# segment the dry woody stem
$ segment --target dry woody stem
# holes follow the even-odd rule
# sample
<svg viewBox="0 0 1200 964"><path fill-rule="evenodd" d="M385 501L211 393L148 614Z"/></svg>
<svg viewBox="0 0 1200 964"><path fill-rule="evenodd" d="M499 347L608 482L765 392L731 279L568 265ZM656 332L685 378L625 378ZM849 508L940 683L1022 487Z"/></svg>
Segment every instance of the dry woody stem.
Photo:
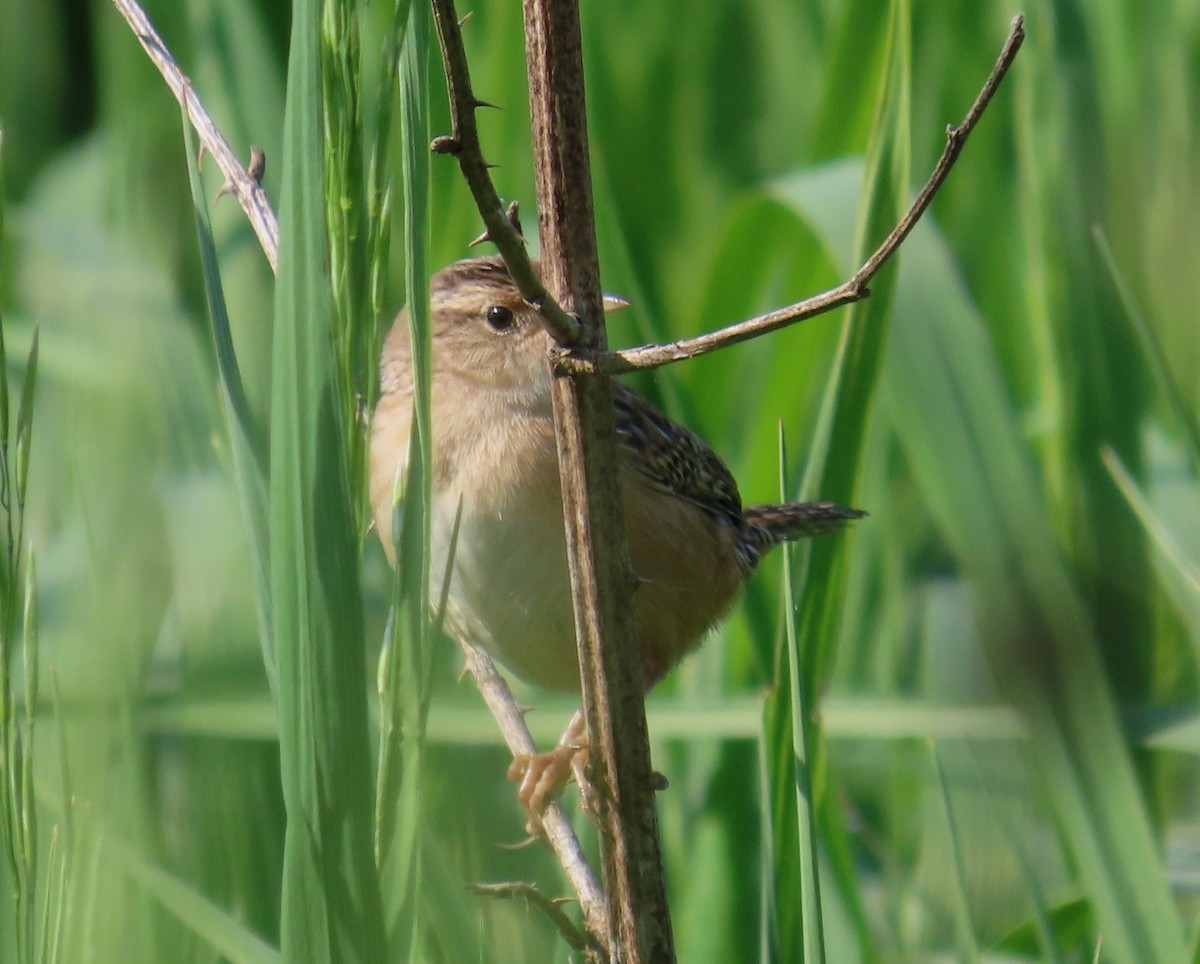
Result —
<svg viewBox="0 0 1200 964"><path fill-rule="evenodd" d="M607 377L569 375L553 378L551 388L568 559L583 695L588 727L604 882L608 897L612 960L636 964L674 961L675 952L659 842L644 700L645 672L630 599L635 586L618 477L613 391ZM591 185L578 0L523 0L524 28L543 269L548 289L574 306L583 326L580 344L598 351L606 347Z"/></svg>
<svg viewBox="0 0 1200 964"><path fill-rule="evenodd" d="M596 949L589 941L588 937L579 930L561 909L559 901L548 898L541 893L534 884L525 882L508 882L492 884L476 884L469 888L472 892L495 899L524 900L529 907L538 909L547 917L572 950L582 954L590 964L598 964L603 958L599 957Z"/></svg>
<svg viewBox="0 0 1200 964"><path fill-rule="evenodd" d="M184 108L201 141L202 149L213 156L226 180L221 193L233 193L245 212L273 271L277 270L278 252L278 223L261 184L262 151L253 154L250 172L244 168L191 87L191 82L180 69L163 41L136 0L112 0L114 6L124 18L178 100Z"/></svg>
<svg viewBox="0 0 1200 964"><path fill-rule="evenodd" d="M601 931L590 918L588 928L617 958L630 961L674 959L659 851L642 693L643 679L627 599L632 576L615 479L615 442L611 392L601 379L556 379L554 405L571 578L590 737L606 803L599 815L610 928ZM460 26L453 0L432 0L447 78L453 134L433 139L432 150L456 157L485 224L523 296L538 309L549 332L561 346L583 342L592 349L605 347L592 212L577 9L569 2L523 4L544 270L551 286L581 318L555 318L558 307L534 272L521 237L501 206L479 144L474 111L483 104L472 91Z"/></svg>

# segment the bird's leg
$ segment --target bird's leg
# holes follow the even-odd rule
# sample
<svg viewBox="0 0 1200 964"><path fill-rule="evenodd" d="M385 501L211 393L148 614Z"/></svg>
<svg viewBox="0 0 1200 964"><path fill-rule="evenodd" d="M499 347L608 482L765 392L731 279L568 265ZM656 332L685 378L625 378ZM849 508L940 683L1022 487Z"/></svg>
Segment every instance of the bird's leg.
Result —
<svg viewBox="0 0 1200 964"><path fill-rule="evenodd" d="M556 747L549 751L517 755L508 769L508 778L519 782L518 798L529 819L529 830L536 835L542 834L541 814L547 803L557 798L573 775L580 790L584 811L595 812L595 792L586 776L585 767L590 747L586 735L586 720L581 707L572 718Z"/></svg>

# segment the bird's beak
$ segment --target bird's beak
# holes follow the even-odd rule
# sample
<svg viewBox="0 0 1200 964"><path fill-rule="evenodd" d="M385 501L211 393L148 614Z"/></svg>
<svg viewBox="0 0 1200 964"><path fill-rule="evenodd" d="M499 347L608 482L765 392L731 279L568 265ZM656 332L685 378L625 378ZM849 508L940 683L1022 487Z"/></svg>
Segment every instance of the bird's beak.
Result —
<svg viewBox="0 0 1200 964"><path fill-rule="evenodd" d="M603 310L606 315L620 310L629 306L629 302L619 296L611 294L603 294Z"/></svg>

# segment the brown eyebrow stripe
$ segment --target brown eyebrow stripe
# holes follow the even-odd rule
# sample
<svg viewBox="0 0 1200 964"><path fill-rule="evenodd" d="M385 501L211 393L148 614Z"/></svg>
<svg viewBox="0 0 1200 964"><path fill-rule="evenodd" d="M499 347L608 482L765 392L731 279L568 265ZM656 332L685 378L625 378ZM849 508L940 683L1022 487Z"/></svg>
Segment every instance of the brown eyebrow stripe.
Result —
<svg viewBox="0 0 1200 964"><path fill-rule="evenodd" d="M444 292L464 283L470 283L506 293L514 293L515 287L507 268L499 257L482 257L455 262L434 275L432 287L434 293Z"/></svg>

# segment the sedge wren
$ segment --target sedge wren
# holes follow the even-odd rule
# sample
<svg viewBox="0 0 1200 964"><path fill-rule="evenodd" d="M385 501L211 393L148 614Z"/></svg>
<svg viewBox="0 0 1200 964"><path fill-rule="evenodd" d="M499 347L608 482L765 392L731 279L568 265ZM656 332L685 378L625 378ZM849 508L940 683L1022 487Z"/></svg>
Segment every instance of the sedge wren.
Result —
<svg viewBox="0 0 1200 964"><path fill-rule="evenodd" d="M480 646L524 680L547 690L577 691L580 687L551 400L548 337L535 310L521 298L501 258L487 257L458 261L435 274L431 280L433 464L431 579L435 598L446 574L455 522L461 512L450 577L446 622L449 630ZM640 394L613 382L620 484L637 587L632 600L648 689L696 645L725 613L765 552L783 541L835 530L864 513L827 502L743 507L736 483L722 460L695 434L658 413ZM393 564L392 528L394 483L408 456L413 386L407 312L402 310L385 342L381 362L381 393L371 426L370 495L377 529ZM563 743L572 745L583 729L577 716ZM523 802L545 795L545 783L539 791L523 785ZM606 308L625 303L606 298Z"/></svg>

